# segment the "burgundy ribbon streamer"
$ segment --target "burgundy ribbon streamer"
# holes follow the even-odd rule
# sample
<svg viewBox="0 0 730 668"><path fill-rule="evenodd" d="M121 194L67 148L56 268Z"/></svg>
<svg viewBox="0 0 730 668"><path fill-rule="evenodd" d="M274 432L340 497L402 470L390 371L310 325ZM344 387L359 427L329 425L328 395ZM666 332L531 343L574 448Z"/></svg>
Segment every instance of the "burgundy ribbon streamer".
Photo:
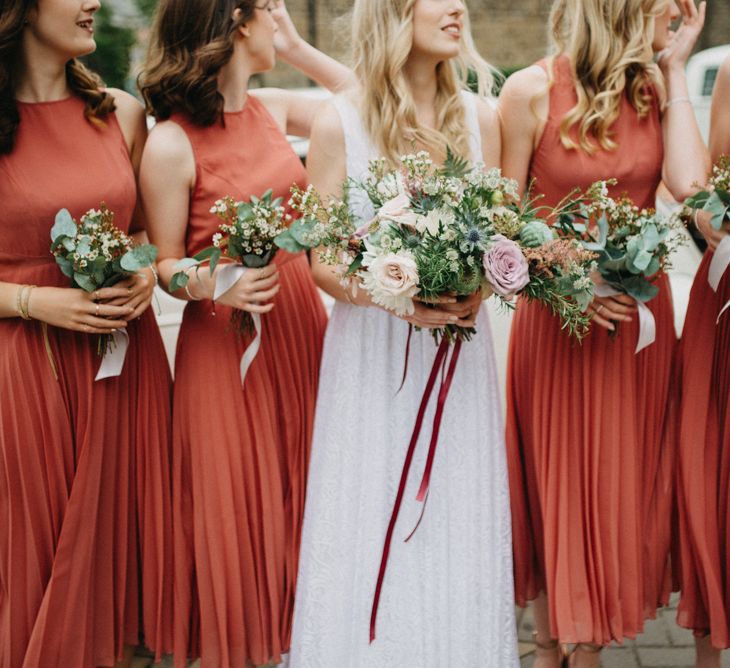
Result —
<svg viewBox="0 0 730 668"><path fill-rule="evenodd" d="M439 345L419 408L414 428L406 455L396 498L386 534L373 601L370 624L370 643L374 641L378 608L394 530L402 502L415 450L420 434L427 407L440 370L445 364L450 342L445 336ZM456 368L462 343L459 338L455 345L446 376L442 379L433 424L432 434L424 474L416 501L424 502L427 497L443 411ZM406 540L410 539L420 524L420 517L417 525ZM422 519L425 504L421 512Z"/></svg>

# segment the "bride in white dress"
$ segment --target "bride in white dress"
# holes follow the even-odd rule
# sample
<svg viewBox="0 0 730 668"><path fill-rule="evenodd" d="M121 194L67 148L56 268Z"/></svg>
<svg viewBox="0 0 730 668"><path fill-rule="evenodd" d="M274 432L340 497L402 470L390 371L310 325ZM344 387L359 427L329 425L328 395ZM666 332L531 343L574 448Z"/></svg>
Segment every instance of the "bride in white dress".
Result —
<svg viewBox="0 0 730 668"><path fill-rule="evenodd" d="M343 289L331 269L313 258L316 282L336 299L324 347L307 495L290 662L291 668L514 668L518 665L512 577L510 513L502 417L489 322L478 294L462 302L432 308L418 303L414 316L402 319L372 304L363 289L354 294ZM499 124L493 106L464 89L459 73L471 71L483 87L492 84L489 68L474 52L462 0L356 0L353 15L353 43L359 89L338 97L321 111L313 127L308 167L311 181L322 194L338 194L345 177L362 178L372 158L429 150L434 158L443 160L447 144L472 161L498 167L500 154ZM378 612L375 641L369 643L371 608L386 534L418 408L437 349L427 328L455 321L467 327L476 320L477 335L463 347L445 409L427 503L419 528L406 544L404 540L417 524L421 506L415 500L426 457L435 400L427 413L393 539ZM359 217L368 221L374 213L366 197L351 193L351 207ZM424 329L412 335L406 382L400 391L410 322Z"/></svg>

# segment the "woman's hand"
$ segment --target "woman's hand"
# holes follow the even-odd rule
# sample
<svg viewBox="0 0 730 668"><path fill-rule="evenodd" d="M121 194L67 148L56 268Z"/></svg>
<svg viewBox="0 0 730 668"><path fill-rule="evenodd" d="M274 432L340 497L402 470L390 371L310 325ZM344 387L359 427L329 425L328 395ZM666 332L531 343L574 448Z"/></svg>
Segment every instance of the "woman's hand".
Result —
<svg viewBox="0 0 730 668"><path fill-rule="evenodd" d="M116 284L114 287L126 290L126 297L113 300L109 304L120 306L128 306L133 309L129 316L125 318L128 322L141 316L147 309L150 305L154 292L154 288L156 283L153 271L149 268L143 270L124 280Z"/></svg>
<svg viewBox="0 0 730 668"><path fill-rule="evenodd" d="M274 307L274 303L267 303L280 291L279 276L276 264L272 262L267 267L246 270L241 278L225 293L218 298L217 303L245 311L262 314L270 312ZM208 298L212 298L214 290L214 281L210 281L207 286L209 293ZM209 271L201 270L199 275L209 277Z"/></svg>
<svg viewBox="0 0 730 668"><path fill-rule="evenodd" d="M480 293L478 292L462 301L456 297L450 295L428 300L422 300L417 297L414 298L415 312L409 316L403 316L404 320L415 326L426 329L434 329L443 328L450 325L466 328L470 328L474 326L481 301Z"/></svg>
<svg viewBox="0 0 730 668"><path fill-rule="evenodd" d="M109 334L126 326L126 320L134 310L130 305L114 305L108 302L121 298L128 299L128 289L116 287L100 289L90 294L80 289L45 287L33 288L28 303L28 313L32 318L60 328L91 334Z"/></svg>
<svg viewBox="0 0 730 668"><path fill-rule="evenodd" d="M694 217L694 221L697 228L700 232L707 243L710 250L714 252L719 244L730 231L730 222L726 221L723 225L720 230L716 230L711 224L712 216L706 212L702 211L696 211Z"/></svg>
<svg viewBox="0 0 730 668"><path fill-rule="evenodd" d="M635 300L631 297L625 294L621 294L610 297L601 297L595 296L587 311L591 318L594 322L610 331L615 331L615 323L620 322L632 322L632 314L637 313L637 308Z"/></svg>
<svg viewBox="0 0 730 668"><path fill-rule="evenodd" d="M279 56L284 58L291 57L303 41L298 32L287 10L284 0L278 0L272 14L277 26L277 30L274 36L274 46L276 51Z"/></svg>
<svg viewBox="0 0 730 668"><path fill-rule="evenodd" d="M669 44L659 55L658 63L661 69L666 73L671 70L684 69L686 63L693 51L704 25L706 12L706 2L700 2L699 7L695 5L695 0L677 0L682 16L682 21L678 29L671 37Z"/></svg>

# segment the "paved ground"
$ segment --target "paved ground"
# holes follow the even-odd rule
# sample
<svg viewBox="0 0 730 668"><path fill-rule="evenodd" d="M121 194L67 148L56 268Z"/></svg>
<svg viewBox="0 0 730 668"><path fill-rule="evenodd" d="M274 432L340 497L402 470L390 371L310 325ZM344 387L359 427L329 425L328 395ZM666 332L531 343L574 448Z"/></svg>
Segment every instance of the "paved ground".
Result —
<svg viewBox="0 0 730 668"><path fill-rule="evenodd" d="M676 597L670 606L660 611L656 620L649 621L646 625L644 634L634 641L629 641L623 646L613 646L603 651L602 664L603 668L692 668L694 664L694 641L691 632L680 628L675 624L676 610ZM520 648L522 657L521 668L532 668L534 646L532 642L533 621L529 610L518 612ZM722 667L730 667L730 651L723 656Z"/></svg>

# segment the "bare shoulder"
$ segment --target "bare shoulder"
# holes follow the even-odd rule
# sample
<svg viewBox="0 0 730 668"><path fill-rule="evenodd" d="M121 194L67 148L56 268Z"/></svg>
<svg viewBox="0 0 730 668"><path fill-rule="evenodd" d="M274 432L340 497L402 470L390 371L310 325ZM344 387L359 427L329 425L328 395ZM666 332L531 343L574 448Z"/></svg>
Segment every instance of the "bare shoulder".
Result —
<svg viewBox="0 0 730 668"><path fill-rule="evenodd" d="M133 96L127 92L116 88L108 88L104 90L114 98L117 116L121 122L135 125L144 120L145 116L144 108L140 102Z"/></svg>
<svg viewBox="0 0 730 668"><path fill-rule="evenodd" d="M329 100L320 104L312 125L310 139L311 145L314 153L325 160L344 163L345 149L345 135L341 117L333 100Z"/></svg>
<svg viewBox="0 0 730 668"><path fill-rule="evenodd" d="M183 169L194 172L194 156L192 147L188 138L181 126L172 121L161 121L151 130L145 146L143 158L143 165L157 169L167 170L172 169Z"/></svg>
<svg viewBox="0 0 730 668"><path fill-rule="evenodd" d="M537 65L531 66L513 73L505 82L500 95L500 104L530 104L537 94L542 90L547 90L549 83L549 78L547 72L541 67Z"/></svg>

